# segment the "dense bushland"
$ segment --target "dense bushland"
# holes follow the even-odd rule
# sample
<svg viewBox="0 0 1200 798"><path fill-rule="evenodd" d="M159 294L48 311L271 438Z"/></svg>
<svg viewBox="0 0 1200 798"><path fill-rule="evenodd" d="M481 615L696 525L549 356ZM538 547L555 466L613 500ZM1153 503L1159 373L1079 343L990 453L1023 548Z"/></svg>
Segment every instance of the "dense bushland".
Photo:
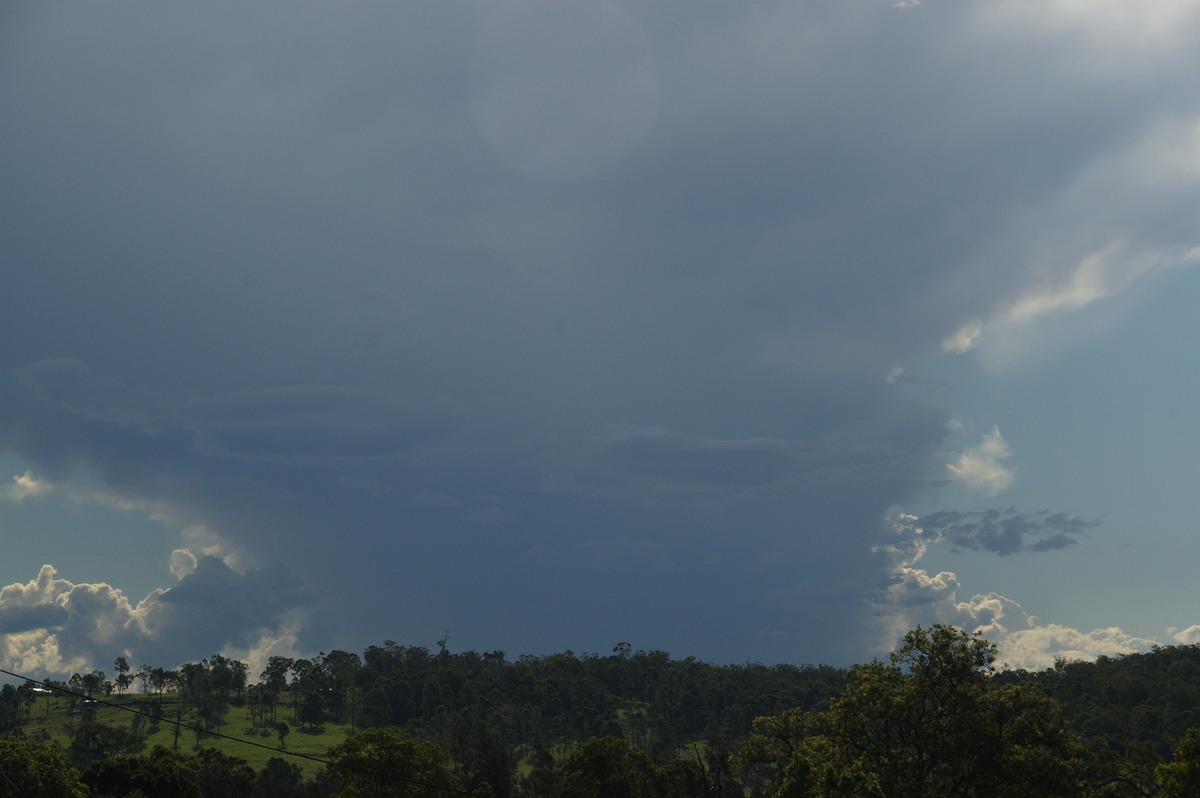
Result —
<svg viewBox="0 0 1200 798"><path fill-rule="evenodd" d="M618 644L609 655L563 653L509 660L503 652L452 652L384 643L361 652L332 651L307 659L272 657L254 680L245 664L219 655L172 670L116 659L113 679L98 669L61 683L6 685L0 691L0 747L22 745L26 761L38 745L49 768L68 768L93 795L188 795L356 795L631 796L743 795L750 796L1109 796L1188 795L1190 773L1200 765L1200 683L1200 647L1180 646L1088 662L1062 662L1044 672L995 671L995 650L986 640L946 627L912 631L890 660L843 669L821 666L715 665Z"/></svg>

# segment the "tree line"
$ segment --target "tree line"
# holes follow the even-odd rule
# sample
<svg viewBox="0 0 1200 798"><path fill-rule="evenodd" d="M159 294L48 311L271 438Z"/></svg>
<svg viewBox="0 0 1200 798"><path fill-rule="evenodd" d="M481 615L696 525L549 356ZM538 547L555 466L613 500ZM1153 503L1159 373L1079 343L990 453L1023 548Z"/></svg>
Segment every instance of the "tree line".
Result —
<svg viewBox="0 0 1200 798"><path fill-rule="evenodd" d="M750 796L757 798L891 798L895 796L1085 796L1089 798L1200 795L1200 647L1180 646L1088 662L1064 662L1041 672L997 670L995 647L982 638L947 626L912 630L891 658L845 669L819 666L714 665L619 644L607 655L569 653L509 660L503 652L458 653L385 643L357 654L338 650L308 658L271 657L253 684L246 664L218 655L170 670L116 660L112 680L98 669L49 686L67 699L72 739L58 761L63 772L76 774L81 795L312 795L482 795L519 798ZM290 732L316 733L329 723L348 728L351 736L328 751L331 764L307 780L281 756L256 773L244 761L202 746L204 734L221 732L231 705L245 709L250 728L285 746ZM44 694L32 684L0 688L0 733L16 734L0 743L0 771L5 745L54 745L20 736ZM127 696L135 690L150 719L124 727L96 722L87 696ZM168 724L172 743L144 751L147 734L158 723ZM190 727L192 755L180 751L183 719Z"/></svg>

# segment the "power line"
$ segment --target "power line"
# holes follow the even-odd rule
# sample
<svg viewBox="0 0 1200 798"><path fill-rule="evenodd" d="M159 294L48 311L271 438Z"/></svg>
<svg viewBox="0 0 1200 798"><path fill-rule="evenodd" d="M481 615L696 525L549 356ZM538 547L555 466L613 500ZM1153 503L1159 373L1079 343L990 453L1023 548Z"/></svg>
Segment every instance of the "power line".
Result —
<svg viewBox="0 0 1200 798"><path fill-rule="evenodd" d="M59 685L34 679L0 668L0 673L62 693L87 700L92 700L103 705L142 716L158 722L165 722L180 728L256 747L281 754L317 762L327 766L378 778L386 779L428 789L436 789L462 795L472 795L467 791L452 787L427 783L383 774L311 755L279 748L255 741L224 734L156 715L131 707L104 700L68 689Z"/></svg>

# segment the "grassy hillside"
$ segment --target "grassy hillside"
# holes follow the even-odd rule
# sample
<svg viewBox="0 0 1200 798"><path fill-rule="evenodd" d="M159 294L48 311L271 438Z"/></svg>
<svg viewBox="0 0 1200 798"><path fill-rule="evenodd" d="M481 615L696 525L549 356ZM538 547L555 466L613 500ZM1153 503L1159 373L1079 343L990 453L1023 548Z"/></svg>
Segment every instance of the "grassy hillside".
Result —
<svg viewBox="0 0 1200 798"><path fill-rule="evenodd" d="M290 727L281 751L271 750L281 747L276 729L253 728L248 706L231 704L219 732L231 739L180 728L177 740L174 720L177 707L177 694L165 693L160 696L139 694L122 696L114 695L103 698L104 703L86 708L96 722L136 729L146 734L144 752L156 745L162 745L188 755L203 747L215 748L228 755L245 759L255 770L261 770L272 756L280 756L299 766L307 778L322 766L318 763L294 754L324 757L329 748L343 741L355 731L349 725L328 724L305 730L281 704L276 718ZM77 700L73 708L66 697L38 696L22 729L28 737L47 735L65 748L70 747L72 730L81 722L83 709ZM129 710L152 714L157 704L163 720L157 722ZM185 714L181 722L188 725L195 720Z"/></svg>

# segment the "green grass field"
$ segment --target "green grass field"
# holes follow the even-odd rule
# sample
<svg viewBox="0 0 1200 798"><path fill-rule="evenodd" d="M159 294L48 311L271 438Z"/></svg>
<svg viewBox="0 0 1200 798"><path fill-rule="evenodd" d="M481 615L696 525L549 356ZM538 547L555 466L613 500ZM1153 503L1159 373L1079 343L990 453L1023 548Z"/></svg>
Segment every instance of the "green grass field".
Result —
<svg viewBox="0 0 1200 798"><path fill-rule="evenodd" d="M191 755L201 747L215 748L228 755L245 759L254 770L261 770L271 757L278 756L299 766L307 778L323 766L303 756L324 757L329 748L343 741L356 731L349 726L328 723L311 730L302 729L300 723L294 720L290 707L281 702L276 718L291 727L280 751L280 742L275 729L252 728L249 706L230 705L219 733L231 739L201 733L198 741L196 732L185 728L180 730L176 750L183 755ZM158 744L175 750L176 741L174 720L177 696L169 692L158 696L145 694L115 695L102 698L103 703L91 709L96 722L129 728L137 723L147 735L143 752ZM65 748L70 746L72 728L81 721L81 708L78 700L72 713L67 698L58 696L38 696L22 729L27 736L39 736L44 732ZM160 700L163 719L156 724L150 719L130 711L151 712L151 702ZM181 722L189 725L194 724L194 719L185 714Z"/></svg>

